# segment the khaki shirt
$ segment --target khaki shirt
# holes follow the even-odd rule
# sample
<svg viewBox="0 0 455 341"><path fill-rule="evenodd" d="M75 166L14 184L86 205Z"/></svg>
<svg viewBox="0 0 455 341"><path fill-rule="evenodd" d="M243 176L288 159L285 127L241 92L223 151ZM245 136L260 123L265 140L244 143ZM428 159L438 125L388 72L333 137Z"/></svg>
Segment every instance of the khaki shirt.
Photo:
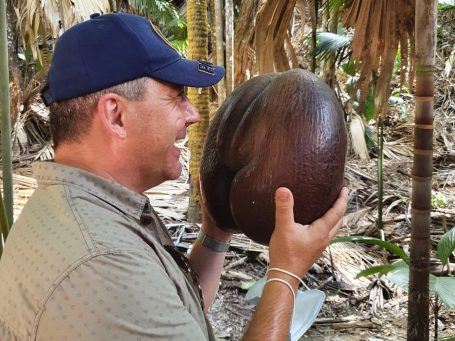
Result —
<svg viewBox="0 0 455 341"><path fill-rule="evenodd" d="M59 340L120 340L205 340L211 338L198 295L158 239L157 230L163 226L152 209L147 197L136 193L116 183L84 171L50 162L34 163L34 173L39 185L19 216L8 237L0 263L0 340Z"/></svg>

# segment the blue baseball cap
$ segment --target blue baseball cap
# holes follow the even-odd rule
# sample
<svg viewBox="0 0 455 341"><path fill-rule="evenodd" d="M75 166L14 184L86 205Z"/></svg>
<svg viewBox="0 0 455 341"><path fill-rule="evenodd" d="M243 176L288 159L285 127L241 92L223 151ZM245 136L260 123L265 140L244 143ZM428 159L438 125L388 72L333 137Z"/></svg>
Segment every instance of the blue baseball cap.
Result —
<svg viewBox="0 0 455 341"><path fill-rule="evenodd" d="M183 59L179 54L153 25L144 17L123 13L113 13L104 15L96 14L91 15L90 19L72 27L62 34L56 45L48 75L48 83L41 93L46 106L56 102L81 96L91 93L122 83L143 77L150 77L177 85L195 87L208 87L218 82L224 77L224 68L205 61L196 61Z"/></svg>

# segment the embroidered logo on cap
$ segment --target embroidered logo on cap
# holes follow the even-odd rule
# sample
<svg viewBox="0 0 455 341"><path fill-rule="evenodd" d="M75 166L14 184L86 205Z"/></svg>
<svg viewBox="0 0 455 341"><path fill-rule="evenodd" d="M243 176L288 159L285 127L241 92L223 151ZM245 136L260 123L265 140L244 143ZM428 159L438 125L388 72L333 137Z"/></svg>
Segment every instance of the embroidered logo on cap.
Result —
<svg viewBox="0 0 455 341"><path fill-rule="evenodd" d="M202 60L198 60L198 71L202 72L212 75L216 74L215 73L215 69L214 65L210 62Z"/></svg>

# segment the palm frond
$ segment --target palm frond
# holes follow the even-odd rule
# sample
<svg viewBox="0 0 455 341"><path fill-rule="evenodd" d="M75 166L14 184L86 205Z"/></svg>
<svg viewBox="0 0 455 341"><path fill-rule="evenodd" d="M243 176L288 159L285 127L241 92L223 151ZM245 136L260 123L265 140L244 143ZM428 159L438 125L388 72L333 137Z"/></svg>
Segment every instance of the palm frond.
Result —
<svg viewBox="0 0 455 341"><path fill-rule="evenodd" d="M340 7L347 6L349 2L349 0L327 0L322 4L321 11L322 12L321 14L326 16L331 13L331 12L340 8Z"/></svg>
<svg viewBox="0 0 455 341"><path fill-rule="evenodd" d="M155 23L169 23L176 19L180 18L180 17L175 7L170 2L161 0L131 0L130 4L138 13L149 17Z"/></svg>
<svg viewBox="0 0 455 341"><path fill-rule="evenodd" d="M159 27L163 34L170 42L181 54L186 55L187 45L187 34L186 29L187 27L185 18L181 15L175 6L171 2L162 0L130 0L130 5L134 12L147 17L158 27Z"/></svg>
<svg viewBox="0 0 455 341"><path fill-rule="evenodd" d="M352 42L352 38L351 37L339 35L335 33L327 32L322 32L317 35L318 43L313 53L318 57L319 60L324 60L330 57L332 53L337 52L342 49L346 48L350 46Z"/></svg>
<svg viewBox="0 0 455 341"><path fill-rule="evenodd" d="M78 22L88 19L92 13L107 13L110 9L108 0L80 0L76 1L66 0L49 0L45 1L35 0L13 0L13 6L17 19L17 27L22 45L24 49L30 48L34 60L42 64L42 58L39 46L45 47L49 39L53 42L62 32Z"/></svg>
<svg viewBox="0 0 455 341"><path fill-rule="evenodd" d="M361 62L361 68L359 82L359 87L361 91L360 101L364 101L368 95L368 89L373 79L373 74L377 75L375 99L376 116L383 116L387 111L387 101L389 97L391 79L398 48L401 48L401 74L407 75L409 80L412 80L414 67L413 63L415 50L413 46L414 34L415 0L393 0L383 1L361 0L353 0L341 18L344 26L352 28L355 32L352 41L351 47L352 53L351 58ZM406 81L403 76L401 82Z"/></svg>

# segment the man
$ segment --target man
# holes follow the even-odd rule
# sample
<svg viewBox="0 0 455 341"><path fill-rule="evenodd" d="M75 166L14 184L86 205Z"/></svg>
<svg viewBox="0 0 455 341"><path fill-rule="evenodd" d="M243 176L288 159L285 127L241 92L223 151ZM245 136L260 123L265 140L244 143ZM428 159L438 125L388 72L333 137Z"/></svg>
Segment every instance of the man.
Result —
<svg viewBox="0 0 455 341"><path fill-rule="evenodd" d="M201 237L196 241L188 260L176 251L166 230L142 192L167 180L180 176L179 150L174 143L185 137L187 127L199 120L198 114L185 95L184 86L205 87L218 82L224 75L223 69L206 62L183 60L144 18L126 14L92 15L90 20L75 26L63 34L57 44L49 73L49 83L42 96L51 109L50 123L55 147L55 161L34 164L34 174L39 184L11 231L0 264L0 340L214 340L214 335L204 315L216 293L230 235L219 229L205 216ZM270 243L270 266L283 269L302 277L337 232L346 206L347 195L344 189L333 208L311 225L303 227L293 221L293 198L289 190L281 188L276 191L276 227ZM268 276L281 280L267 284L253 320L245 335L245 340L287 340L297 279L285 273L275 271ZM199 292L195 273L199 278L203 294Z"/></svg>

